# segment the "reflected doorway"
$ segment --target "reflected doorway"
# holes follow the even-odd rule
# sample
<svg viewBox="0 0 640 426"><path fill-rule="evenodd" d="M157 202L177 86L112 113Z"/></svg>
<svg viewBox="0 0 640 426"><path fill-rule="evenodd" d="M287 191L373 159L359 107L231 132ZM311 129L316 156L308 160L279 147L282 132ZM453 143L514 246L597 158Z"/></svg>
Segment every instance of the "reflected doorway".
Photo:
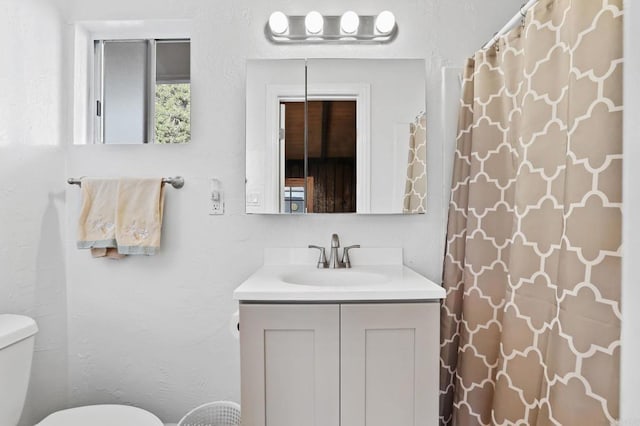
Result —
<svg viewBox="0 0 640 426"><path fill-rule="evenodd" d="M356 184L357 100L314 100L308 102L308 173L306 209L308 213L356 213ZM305 205L304 194L304 101L287 101L281 103L281 155L283 159L281 169L282 194L281 213L302 213L300 207Z"/></svg>

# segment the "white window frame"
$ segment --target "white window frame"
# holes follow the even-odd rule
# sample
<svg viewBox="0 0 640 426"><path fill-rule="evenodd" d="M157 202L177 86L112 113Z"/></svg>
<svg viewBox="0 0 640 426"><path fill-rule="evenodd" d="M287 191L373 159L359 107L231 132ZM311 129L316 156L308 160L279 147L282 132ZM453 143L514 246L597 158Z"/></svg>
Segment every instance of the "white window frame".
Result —
<svg viewBox="0 0 640 426"><path fill-rule="evenodd" d="M127 20L125 21L79 21L75 23L74 34L74 51L73 136L74 144L81 145L100 143L96 141L96 135L102 135L102 131L96 123L96 90L95 84L97 71L96 66L102 67L102 64L96 64L94 49L95 41L152 40L160 39L165 40L189 39L192 43L192 20ZM154 120L148 120L148 135L153 135L155 127ZM155 58L149 58L154 66L149 70L155 77ZM150 102L149 113L153 113L154 102ZM150 49L154 55L156 49ZM150 94L156 92L149 90Z"/></svg>

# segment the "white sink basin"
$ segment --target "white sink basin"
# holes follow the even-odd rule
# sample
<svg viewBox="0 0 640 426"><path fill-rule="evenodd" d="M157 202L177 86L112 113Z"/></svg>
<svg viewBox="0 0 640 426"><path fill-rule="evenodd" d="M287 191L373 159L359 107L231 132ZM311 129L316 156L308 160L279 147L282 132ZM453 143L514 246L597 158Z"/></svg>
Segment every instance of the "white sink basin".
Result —
<svg viewBox="0 0 640 426"><path fill-rule="evenodd" d="M359 271L352 269L315 269L283 275L282 281L289 284L308 286L337 286L341 287L345 286L352 287L373 286L386 283L390 280L389 276L379 273Z"/></svg>
<svg viewBox="0 0 640 426"><path fill-rule="evenodd" d="M360 248L352 254L352 269L317 269L315 265L317 261L317 251L308 249L265 249L265 264L240 285L234 292L234 299L243 302L260 302L271 303L353 301L351 302L372 301L418 301L442 299L446 294L443 288L402 264L402 249L382 249Z"/></svg>

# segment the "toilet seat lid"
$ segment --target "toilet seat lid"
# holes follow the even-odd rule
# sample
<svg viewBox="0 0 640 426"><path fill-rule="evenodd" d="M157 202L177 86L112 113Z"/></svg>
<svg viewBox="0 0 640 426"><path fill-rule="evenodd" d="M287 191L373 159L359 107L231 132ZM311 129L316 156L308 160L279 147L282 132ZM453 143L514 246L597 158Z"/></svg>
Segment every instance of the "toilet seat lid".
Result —
<svg viewBox="0 0 640 426"><path fill-rule="evenodd" d="M95 426L165 426L154 414L139 408L121 405L94 405L69 409L56 412L50 415L36 426L84 426L88 425Z"/></svg>

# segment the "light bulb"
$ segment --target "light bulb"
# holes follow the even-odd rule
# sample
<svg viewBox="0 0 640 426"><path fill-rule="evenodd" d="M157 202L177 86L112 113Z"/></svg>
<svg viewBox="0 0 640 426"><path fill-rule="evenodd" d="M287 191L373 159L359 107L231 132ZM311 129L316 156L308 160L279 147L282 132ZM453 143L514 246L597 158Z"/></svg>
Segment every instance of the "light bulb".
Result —
<svg viewBox="0 0 640 426"><path fill-rule="evenodd" d="M324 23L323 17L319 12L315 11L311 11L306 15L305 20L305 27L308 33L313 34L318 34L322 31Z"/></svg>
<svg viewBox="0 0 640 426"><path fill-rule="evenodd" d="M388 11L382 11L377 17L375 21L375 27L378 32L382 34L388 34L394 29L395 25L395 17L392 12Z"/></svg>
<svg viewBox="0 0 640 426"><path fill-rule="evenodd" d="M289 25L287 16L283 12L279 11L275 11L270 15L269 20L269 26L272 33L277 34L283 34L287 31Z"/></svg>
<svg viewBox="0 0 640 426"><path fill-rule="evenodd" d="M343 32L347 34L354 34L358 30L359 24L359 16L355 12L351 11L346 11L341 17L340 22L340 26Z"/></svg>

